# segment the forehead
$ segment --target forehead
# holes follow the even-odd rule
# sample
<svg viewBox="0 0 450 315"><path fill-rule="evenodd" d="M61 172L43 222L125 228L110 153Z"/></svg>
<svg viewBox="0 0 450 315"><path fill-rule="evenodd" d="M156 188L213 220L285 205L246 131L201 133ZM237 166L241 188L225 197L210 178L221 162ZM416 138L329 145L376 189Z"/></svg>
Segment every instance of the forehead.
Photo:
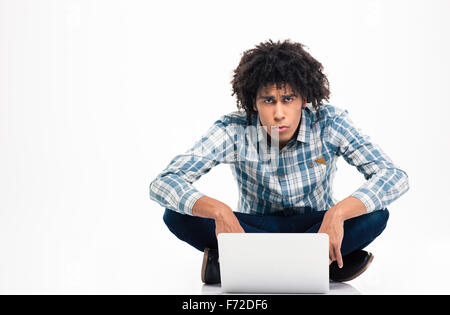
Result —
<svg viewBox="0 0 450 315"><path fill-rule="evenodd" d="M263 86L259 88L257 94L260 95L274 95L282 93L285 94L285 93L290 94L295 92L289 84L290 83L285 83L287 84L281 84L281 88L277 88L276 84L268 84Z"/></svg>

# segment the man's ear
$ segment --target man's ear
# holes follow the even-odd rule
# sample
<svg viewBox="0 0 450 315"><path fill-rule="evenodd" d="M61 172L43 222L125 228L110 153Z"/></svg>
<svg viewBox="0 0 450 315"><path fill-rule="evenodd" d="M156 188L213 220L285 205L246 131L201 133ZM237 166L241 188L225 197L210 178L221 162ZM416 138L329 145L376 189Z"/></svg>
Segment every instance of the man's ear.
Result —
<svg viewBox="0 0 450 315"><path fill-rule="evenodd" d="M302 108L306 108L307 104L307 100L305 98L303 101Z"/></svg>

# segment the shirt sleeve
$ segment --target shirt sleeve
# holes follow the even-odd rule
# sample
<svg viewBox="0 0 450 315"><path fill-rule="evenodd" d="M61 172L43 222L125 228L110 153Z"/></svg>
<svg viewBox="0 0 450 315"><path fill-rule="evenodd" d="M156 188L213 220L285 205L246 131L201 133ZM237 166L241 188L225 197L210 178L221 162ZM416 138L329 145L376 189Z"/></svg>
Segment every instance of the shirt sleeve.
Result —
<svg viewBox="0 0 450 315"><path fill-rule="evenodd" d="M202 137L189 149L185 152L174 157L167 166L150 184L150 199L155 201L163 207L168 208L183 214L192 215L192 210L193 206L198 199L205 195L194 187L193 183L198 180L201 176L209 172L211 168L221 163L232 163L235 158L235 152L233 140L232 128L228 128L228 120L226 115L224 115L212 125Z"/></svg>
<svg viewBox="0 0 450 315"><path fill-rule="evenodd" d="M349 116L347 109L333 118L329 130L331 142L335 143L338 147L337 155L342 155L345 161L351 165L356 167L358 171L364 175L366 182L350 196L355 197L362 201L366 207L366 213L386 208L387 206L409 190L409 181L406 172L397 167L381 148L371 141L370 137L362 133L360 129L356 128Z"/></svg>

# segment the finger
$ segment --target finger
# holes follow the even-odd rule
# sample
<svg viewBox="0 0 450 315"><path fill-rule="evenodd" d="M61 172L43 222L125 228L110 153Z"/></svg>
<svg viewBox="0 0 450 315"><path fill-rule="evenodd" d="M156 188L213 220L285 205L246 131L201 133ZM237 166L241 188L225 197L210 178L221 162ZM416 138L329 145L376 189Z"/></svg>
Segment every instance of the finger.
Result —
<svg viewBox="0 0 450 315"><path fill-rule="evenodd" d="M342 268L343 266L343 261L340 249L341 248L335 247L335 255L339 268Z"/></svg>
<svg viewBox="0 0 450 315"><path fill-rule="evenodd" d="M335 259L334 251L332 247L330 247L329 256L330 260L333 262Z"/></svg>

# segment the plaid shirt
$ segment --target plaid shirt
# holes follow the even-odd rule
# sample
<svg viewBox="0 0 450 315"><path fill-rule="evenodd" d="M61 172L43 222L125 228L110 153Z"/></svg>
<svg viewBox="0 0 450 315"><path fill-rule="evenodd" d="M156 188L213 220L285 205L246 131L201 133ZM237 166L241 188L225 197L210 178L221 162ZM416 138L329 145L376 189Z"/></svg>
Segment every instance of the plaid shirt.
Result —
<svg viewBox="0 0 450 315"><path fill-rule="evenodd" d="M239 199L236 211L246 213L269 214L287 209L299 209L309 207L316 211L327 210L338 202L333 196L332 184L336 170L336 162L339 156L363 174L366 180L364 184L351 194L363 202L368 212L384 208L409 190L408 175L397 167L385 153L355 126L348 115L348 111L328 104L321 106L319 116L309 103L303 110L297 136L293 138L279 151L275 135L271 139L273 145L267 145L268 138L265 126L261 126L259 115L255 115L249 124L245 113L238 111L220 117L194 146L183 154L175 156L169 164L150 184L150 198L162 206L184 214L192 215L192 208L196 201L204 195L194 187L193 183L220 163L229 164L239 189Z"/></svg>

